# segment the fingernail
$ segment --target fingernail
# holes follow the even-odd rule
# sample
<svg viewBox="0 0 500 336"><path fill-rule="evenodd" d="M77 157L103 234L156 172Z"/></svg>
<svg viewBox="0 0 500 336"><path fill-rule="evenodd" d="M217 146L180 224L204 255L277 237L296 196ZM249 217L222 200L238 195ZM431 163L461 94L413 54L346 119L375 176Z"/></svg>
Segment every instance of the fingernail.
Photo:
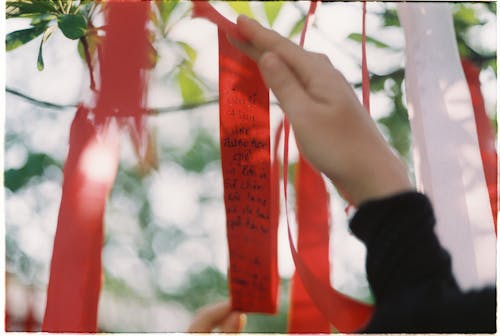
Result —
<svg viewBox="0 0 500 336"><path fill-rule="evenodd" d="M240 14L237 19L237 21L242 20L250 21L251 19L247 16L244 14Z"/></svg>

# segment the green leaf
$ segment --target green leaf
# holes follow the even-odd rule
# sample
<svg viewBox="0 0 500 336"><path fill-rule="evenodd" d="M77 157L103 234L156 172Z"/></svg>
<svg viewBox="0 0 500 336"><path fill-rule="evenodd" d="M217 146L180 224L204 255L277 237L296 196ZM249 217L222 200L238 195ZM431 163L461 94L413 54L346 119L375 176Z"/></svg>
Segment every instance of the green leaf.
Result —
<svg viewBox="0 0 500 336"><path fill-rule="evenodd" d="M44 32L45 28L45 25L42 26L37 26L30 28L16 31L9 33L6 37L6 51L10 51L19 47L34 39Z"/></svg>
<svg viewBox="0 0 500 336"><path fill-rule="evenodd" d="M51 35L55 27L56 26L52 26L48 28L47 28L43 34L41 42L39 48L38 56L37 61L37 69L41 72L44 68L43 53L42 48L43 50L43 45L46 41Z"/></svg>
<svg viewBox="0 0 500 336"><path fill-rule="evenodd" d="M496 15L496 11L497 7L496 2L486 2L488 3L484 3L484 4L488 10L492 13Z"/></svg>
<svg viewBox="0 0 500 336"><path fill-rule="evenodd" d="M38 15L32 18L31 23L32 26L35 26L39 24L44 23L48 24L48 22L49 22L56 19L57 17L56 15L50 14L40 14L42 15Z"/></svg>
<svg viewBox="0 0 500 336"><path fill-rule="evenodd" d="M186 43L181 41L177 41L177 44L182 47L187 57L188 61L192 64L196 61L197 55L197 54L196 50Z"/></svg>
<svg viewBox="0 0 500 336"><path fill-rule="evenodd" d="M264 10L270 26L272 26L282 7L283 3L282 1L266 1L262 4L264 5Z"/></svg>
<svg viewBox="0 0 500 336"><path fill-rule="evenodd" d="M85 39L87 43L89 49L88 52L91 56L95 54L97 47L100 42L100 38L97 34L96 31L89 31L89 33L85 35ZM87 60L85 52L85 47L83 42L80 38L77 46L79 55L84 62L87 62Z"/></svg>
<svg viewBox="0 0 500 336"><path fill-rule="evenodd" d="M53 165L57 165L56 161L51 157L44 153L29 153L27 160L23 167L16 169L9 169L4 172L4 181L5 187L15 192L24 186L34 177L42 175L48 167Z"/></svg>
<svg viewBox="0 0 500 336"><path fill-rule="evenodd" d="M251 18L254 18L254 15L248 1L230 1L228 2L227 2L232 9L238 14L243 14Z"/></svg>
<svg viewBox="0 0 500 336"><path fill-rule="evenodd" d="M383 17L384 25L386 27L394 26L395 27L399 27L400 25L399 19L397 14L396 10L392 9L387 9L382 13Z"/></svg>
<svg viewBox="0 0 500 336"><path fill-rule="evenodd" d="M183 101L185 105L199 103L204 101L204 96L203 92L193 71L190 67L184 65L179 68L177 76L177 80L180 88Z"/></svg>
<svg viewBox="0 0 500 336"><path fill-rule="evenodd" d="M34 18L38 16L49 14L55 14L57 11L52 1L41 0L30 0L32 1L25 0L23 1L17 0L6 1L6 18L29 17Z"/></svg>
<svg viewBox="0 0 500 336"><path fill-rule="evenodd" d="M67 38L75 40L80 38L86 34L87 23L84 16L80 14L66 14L62 15L58 18L58 25L63 33Z"/></svg>
<svg viewBox="0 0 500 336"><path fill-rule="evenodd" d="M390 46L376 39L369 36L366 36L366 42L380 48L390 48ZM352 33L347 37L350 39L357 42L361 42L362 40L362 35L358 33Z"/></svg>
<svg viewBox="0 0 500 336"><path fill-rule="evenodd" d="M458 8L457 9L454 14L454 19L455 21L459 21L465 25L467 26L483 24L485 23L479 19L476 15L474 8L467 6L463 4L460 4L454 8Z"/></svg>
<svg viewBox="0 0 500 336"><path fill-rule="evenodd" d="M289 38L292 38L301 33L301 32L304 27L305 21L305 17L302 17L302 18L298 20L292 28L289 34L288 35Z"/></svg>
<svg viewBox="0 0 500 336"><path fill-rule="evenodd" d="M195 136L192 144L188 150L184 152L175 154L173 159L180 164L181 164L184 169L195 172L200 173L211 163L220 159L220 152L218 144L210 133L203 129L199 129Z"/></svg>
<svg viewBox="0 0 500 336"><path fill-rule="evenodd" d="M156 2L160 15L161 20L164 24L168 23L170 17L173 11L178 4L179 0L158 0L154 1Z"/></svg>

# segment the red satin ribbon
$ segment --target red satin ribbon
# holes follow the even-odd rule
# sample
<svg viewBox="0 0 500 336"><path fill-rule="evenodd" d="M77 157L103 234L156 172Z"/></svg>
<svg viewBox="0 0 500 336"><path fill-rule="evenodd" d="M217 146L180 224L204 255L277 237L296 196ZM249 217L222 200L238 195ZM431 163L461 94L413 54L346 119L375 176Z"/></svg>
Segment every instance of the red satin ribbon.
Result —
<svg viewBox="0 0 500 336"><path fill-rule="evenodd" d="M297 249L304 261L311 266L311 270L323 283L329 283L330 279L329 244L329 205L328 194L321 175L300 155L296 175L296 215L298 227ZM292 280L288 329L288 333L331 333L331 328L329 322L317 308L304 287L297 271Z"/></svg>
<svg viewBox="0 0 500 336"><path fill-rule="evenodd" d="M117 143L106 127L98 133L89 119L89 111L80 105L71 127L69 153L65 164L62 196L52 258L46 308L42 331L57 332L97 332L97 310L101 281L101 260L100 256L103 240L103 229L102 222L107 198L113 184L118 164L118 150Z"/></svg>
<svg viewBox="0 0 500 336"><path fill-rule="evenodd" d="M246 40L239 32L235 24L226 18L218 12L210 5L208 1L193 1L192 16L194 18L203 18L208 20L217 25L219 29L225 33L230 35L236 39L244 41Z"/></svg>
<svg viewBox="0 0 500 336"><path fill-rule="evenodd" d="M226 33L238 39L243 39L234 24L218 13L207 1L193 2L193 17L205 18L219 26L219 89L221 158L224 183L224 198L226 211L227 233L230 260L229 275L229 283L233 309L249 312L275 313L277 308L277 296L279 279L277 267L277 227L279 219L279 201L278 186L271 186L271 177L275 178L278 167L275 159L271 170L270 157L269 118L269 93L263 82L256 64L227 41Z"/></svg>
<svg viewBox="0 0 500 336"><path fill-rule="evenodd" d="M227 231L230 261L229 273L232 307L240 311L274 313L276 309L277 281L276 257L275 228L271 219L273 215L271 208L271 183L269 120L269 93L263 82L256 64L227 41L225 33L219 29L219 81L221 158L224 183L224 198L226 211Z"/></svg>
<svg viewBox="0 0 500 336"><path fill-rule="evenodd" d="M486 182L488 189L491 209L493 218L495 233L497 233L497 171L497 154L495 146L495 134L490 121L486 113L484 101L481 91L479 78L480 70L474 63L466 59L462 59L462 65L469 88L472 101L480 150Z"/></svg>
<svg viewBox="0 0 500 336"><path fill-rule="evenodd" d="M329 240L329 205L328 194L321 175L309 164L299 152L299 159L296 172L296 210L298 231L297 236L297 249L301 258L311 266L311 271L325 283L330 283ZM290 305L288 319L288 333L331 333L330 323L318 309L310 297L300 278L299 272L295 272L291 282ZM307 27L317 7L317 2L311 2L300 38L299 45L303 48Z"/></svg>
<svg viewBox="0 0 500 336"><path fill-rule="evenodd" d="M296 268L304 286L315 304L325 317L341 332L348 332L357 330L367 322L371 314L371 306L354 300L332 289L329 284L316 276L295 249L291 235L290 226L288 226L289 241ZM219 47L230 47L222 33L230 34L237 37L236 26L218 14L207 2L193 2L193 16L204 17L219 25ZM253 62L247 65L247 68L240 69L240 56L225 59L224 51L220 51L224 58L219 60L221 65L220 74L224 72L224 78L220 78L220 83L231 82L226 78L241 76L248 76L253 72L258 72ZM284 186L285 200L287 200L288 158L288 146L290 126L285 118L284 123ZM224 84L220 88L221 102L221 124L223 110L227 108L229 102L222 97L230 97L227 90L232 88ZM230 242L230 255L233 254L235 259L241 258L241 251L248 252L239 245L238 249L232 250ZM241 300L241 296L247 294L237 290L231 289L234 309L235 299ZM226 185L225 192L226 208L229 216L232 209L228 203L230 193ZM230 280L232 286L234 279L233 275L234 270L233 265L236 261L230 260ZM317 3L312 3L309 17L314 11ZM223 171L232 169L228 164L226 168L223 158ZM221 126L221 132L227 132L231 129L225 128ZM225 133L221 133L222 142L221 147L223 147ZM259 116L263 112L253 112L254 116ZM241 84L244 89L244 84L249 83L250 79ZM253 91L261 87L253 85ZM288 207L286 203L287 222L288 220ZM228 71L228 66L234 67L232 71ZM232 221L228 219L228 230ZM273 194L272 199L276 200L276 194ZM227 149L221 148L221 154ZM229 241L235 237L228 236ZM224 177L226 184L230 182ZM273 164L273 171L277 168ZM256 251L249 250L251 254ZM243 89L239 88L236 93ZM242 96L243 100L248 97ZM264 272L268 272L267 267ZM276 175L272 174L274 179ZM243 259L247 259L246 255Z"/></svg>
<svg viewBox="0 0 500 336"><path fill-rule="evenodd" d="M103 217L107 199L117 173L119 154L118 146L119 134L111 119L115 117L133 117L136 130L142 130L143 110L142 106L145 88L145 75L148 59L146 23L149 15L149 2L125 1L108 1L106 5L106 34L103 40L103 52L100 68L101 86L95 109L91 110L83 106L79 107L71 126L68 157L65 164L62 196L52 258L46 308L42 330L53 332L97 332L97 311L101 281L101 252L103 241Z"/></svg>
<svg viewBox="0 0 500 336"><path fill-rule="evenodd" d="M343 332L353 332L358 330L366 324L371 316L372 310L371 306L355 300L342 294L334 289L326 282L313 273L312 268L310 263L306 263L302 255L297 252L292 239L288 213L287 191L288 169L288 142L290 126L285 117L284 157L284 190L289 242L297 273L298 273L306 290L315 304L327 320L331 322L338 331ZM313 15L317 3L312 2L307 16ZM305 25L302 35L305 36L307 25ZM304 39L301 35L301 42L303 43Z"/></svg>

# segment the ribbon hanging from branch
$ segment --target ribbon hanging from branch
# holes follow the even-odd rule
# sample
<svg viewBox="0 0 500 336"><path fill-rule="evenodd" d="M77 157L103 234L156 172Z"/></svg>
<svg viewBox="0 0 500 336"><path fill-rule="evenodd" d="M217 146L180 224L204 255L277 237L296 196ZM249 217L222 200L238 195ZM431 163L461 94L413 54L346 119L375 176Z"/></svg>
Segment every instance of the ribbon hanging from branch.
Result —
<svg viewBox="0 0 500 336"><path fill-rule="evenodd" d="M310 265L315 275L325 283L330 283L329 240L329 223L330 219L329 212L329 200L325 185L320 173L315 170L306 160L299 151L299 158L296 170L295 190L296 198L297 238L297 249L301 257ZM301 280L298 272L294 272L291 283L290 304L288 319L288 333L331 333L330 323L318 309L310 297ZM311 2L310 7L305 19L304 27L300 36L299 45L303 48L307 30L317 7L318 2Z"/></svg>
<svg viewBox="0 0 500 336"><path fill-rule="evenodd" d="M330 283L329 240L329 197L322 176L300 155L296 170L295 194L296 198L296 214L298 230L297 235L297 249L301 257L311 266L311 270L322 282ZM330 323L314 304L301 281L299 273L295 272L292 279L288 329L288 333L331 333Z"/></svg>
<svg viewBox="0 0 500 336"><path fill-rule="evenodd" d="M437 219L436 232L442 244L452 255L452 268L458 283L463 290L494 283L496 278L496 239L487 186L482 163L475 119L469 92L460 62L450 5L445 3L416 3L414 4L397 4L398 15L404 31L406 44L406 60L405 77L408 106L414 148L413 153L417 188L425 193L431 198Z"/></svg>
<svg viewBox="0 0 500 336"><path fill-rule="evenodd" d="M103 218L107 199L117 172L119 156L119 134L117 124L124 125L132 118L136 132L141 133L143 129L143 105L145 86L145 70L149 61L146 25L149 15L149 2L135 2L110 1L105 4L106 16L106 34L102 41L103 49L102 62L100 66L100 88L95 109L90 109L80 104L71 127L68 156L64 168L63 190L53 251L46 307L42 330L52 332L97 332L97 310L102 277L101 270L101 252L103 241ZM117 121L115 117L127 117Z"/></svg>
<svg viewBox="0 0 500 336"><path fill-rule="evenodd" d="M283 180L285 201L285 207L288 230L289 243L297 272L305 288L311 299L327 320L340 332L354 332L364 326L368 321L371 315L372 310L371 306L351 298L337 291L331 287L329 282L319 278L312 270L311 264L306 262L296 249L293 242L289 220L288 212L287 191L288 169L288 147L290 126L285 117L284 127L285 131L284 138ZM313 14L316 8L316 2L311 2L309 16ZM301 40L301 45L303 45L305 34L303 30ZM304 25L304 30L308 28Z"/></svg>
<svg viewBox="0 0 500 336"><path fill-rule="evenodd" d="M226 213L226 224L230 260L229 273L229 283L233 309L249 312L275 313L277 308L277 298L278 280L276 244L278 215L277 204L270 203L272 195L276 197L271 185L269 100L269 93L262 79L257 64L230 44L226 37L226 32L238 36L235 25L223 17L208 2L193 2L193 16L206 18L219 26L218 38L219 46L219 84L220 138L222 170L224 183L224 197Z"/></svg>
<svg viewBox="0 0 500 336"><path fill-rule="evenodd" d="M481 87L479 79L480 69L473 63L470 60L462 59L462 65L471 96L475 122L483 168L489 195L495 233L497 233L497 154L495 146L495 133L487 114L486 113L484 101L481 91Z"/></svg>

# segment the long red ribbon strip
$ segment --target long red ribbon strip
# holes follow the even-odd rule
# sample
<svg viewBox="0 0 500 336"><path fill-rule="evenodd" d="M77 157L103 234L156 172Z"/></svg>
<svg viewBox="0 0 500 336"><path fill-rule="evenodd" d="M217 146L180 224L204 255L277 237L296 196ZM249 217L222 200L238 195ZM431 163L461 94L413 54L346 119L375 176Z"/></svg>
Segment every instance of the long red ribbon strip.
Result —
<svg viewBox="0 0 500 336"><path fill-rule="evenodd" d="M323 283L329 283L330 279L329 244L329 205L328 194L322 176L300 155L296 172L296 215L298 227L297 248L301 257L311 266L311 270ZM317 308L304 287L297 271L292 280L288 328L288 333L331 333L331 327L329 322Z"/></svg>
<svg viewBox="0 0 500 336"><path fill-rule="evenodd" d="M317 278L317 277L304 262L302 258L295 249L291 235L290 226L288 226L289 240L293 258L298 272L305 287L314 302L319 309L332 324L341 332L349 332L357 330L367 322L371 314L371 307L363 303L354 300L342 294L331 288L329 284ZM235 36L236 27L226 19L219 14L205 2L194 2L194 15L207 18L220 26L219 36L219 43L221 43L221 39L222 32ZM284 185L285 201L287 198L288 146L288 142L290 126L285 118L284 125L285 134L284 141ZM238 295L244 294L237 292L233 296L233 300ZM223 95L223 88L220 88L220 94ZM225 195L226 207L228 196ZM223 38L222 43L228 43ZM317 4L312 4L313 9ZM288 209L286 211L288 215Z"/></svg>
<svg viewBox="0 0 500 336"><path fill-rule="evenodd" d="M219 30L219 81L221 158L224 183L224 198L226 211L227 231L230 261L229 275L232 304L233 308L241 311L275 313L278 282L277 277L276 246L275 239L276 235L271 207L270 127L269 122L269 94L255 62L242 53L228 42L224 31Z"/></svg>
<svg viewBox="0 0 500 336"><path fill-rule="evenodd" d="M312 272L310 267L299 254L295 248L291 234L288 212L287 192L288 168L288 142L290 127L288 121L285 119L284 158L284 190L289 242L296 269L306 289L312 300L323 314L334 326L339 332L353 332L358 330L368 322L372 312L371 306L355 300L342 294L320 279ZM308 15L313 15L316 5L312 1ZM304 30L302 34L305 35L306 26L304 26Z"/></svg>
<svg viewBox="0 0 500 336"><path fill-rule="evenodd" d="M329 240L329 200L325 185L320 173L315 170L305 159L299 151L299 159L296 171L295 191L296 196L297 240L297 248L300 255L311 267L312 272L320 279L326 283L330 283ZM310 297L301 281L299 273L295 272L292 279L291 285L290 304L288 320L288 333L331 333L330 323L318 309ZM300 37L299 46L304 46L306 32L312 16L317 8L317 2L311 2Z"/></svg>
<svg viewBox="0 0 500 336"><path fill-rule="evenodd" d="M474 63L466 59L462 59L462 65L469 88L473 107L477 133L484 173L489 194L490 203L493 219L495 233L497 233L497 213L498 209L497 202L497 154L495 146L495 134L490 121L486 113L484 101L481 91L479 78L480 70Z"/></svg>
<svg viewBox="0 0 500 336"><path fill-rule="evenodd" d="M101 260L100 256L103 240L103 230L102 221L105 209L106 200L113 184L118 164L118 148L116 140L107 127L98 133L89 119L89 111L80 105L71 127L69 152L64 169L64 181L57 229L54 244L45 315L41 331L58 332L97 332L97 310L101 281Z"/></svg>
<svg viewBox="0 0 500 336"><path fill-rule="evenodd" d="M117 173L119 152L118 147L118 131L110 119L114 117L134 117L136 129L142 130L143 111L142 107L145 88L145 71L147 67L148 57L146 24L149 16L149 2L137 1L108 1L106 5L107 22L100 68L101 86L95 109L91 111L83 106L79 107L71 126L68 157L65 164L62 196L52 258L46 308L42 330L53 332L97 332L97 311L101 281L101 252L103 241L103 217L107 199Z"/></svg>

